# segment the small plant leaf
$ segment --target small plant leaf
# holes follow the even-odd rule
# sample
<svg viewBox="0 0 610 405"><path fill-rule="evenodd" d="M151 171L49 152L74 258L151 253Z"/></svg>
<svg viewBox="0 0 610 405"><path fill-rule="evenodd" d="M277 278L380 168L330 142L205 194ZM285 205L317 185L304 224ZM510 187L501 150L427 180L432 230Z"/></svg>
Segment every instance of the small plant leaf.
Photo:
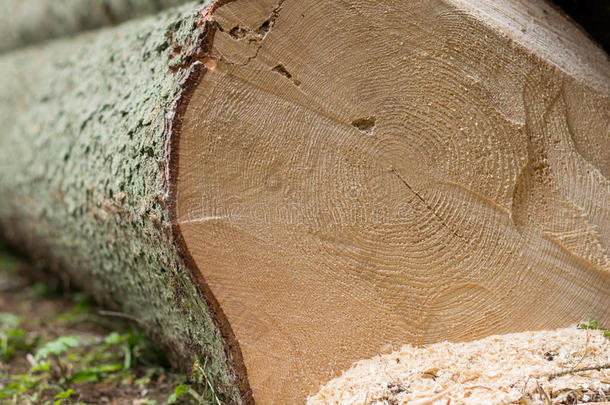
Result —
<svg viewBox="0 0 610 405"><path fill-rule="evenodd" d="M168 397L167 404L173 404L177 402L179 398L188 393L191 386L182 384L177 386L176 386L172 395L170 395L169 399Z"/></svg>
<svg viewBox="0 0 610 405"><path fill-rule="evenodd" d="M55 400L54 405L60 405L66 400L75 395L76 395L76 392L72 389L70 388L66 390L58 393L55 397L56 401Z"/></svg>
<svg viewBox="0 0 610 405"><path fill-rule="evenodd" d="M38 350L34 357L35 360L38 361L46 358L51 354L55 355L59 355L71 349L79 346L79 342L77 338L73 336L62 336L55 340L47 343Z"/></svg>

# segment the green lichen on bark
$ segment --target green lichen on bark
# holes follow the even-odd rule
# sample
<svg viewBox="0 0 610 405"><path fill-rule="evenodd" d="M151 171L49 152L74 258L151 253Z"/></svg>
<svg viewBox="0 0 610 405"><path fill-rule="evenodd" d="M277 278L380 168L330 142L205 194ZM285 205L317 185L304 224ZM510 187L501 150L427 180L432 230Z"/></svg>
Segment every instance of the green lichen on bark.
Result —
<svg viewBox="0 0 610 405"><path fill-rule="evenodd" d="M164 173L168 118L182 89L181 83L188 73L189 50L205 35L195 22L205 4L192 3L149 18L67 40L61 40L0 56L0 231L8 241L30 254L32 259L53 270L65 272L98 300L138 319L151 335L166 348L172 361L187 370L195 359L201 360L212 373L217 387L228 402L241 403L228 349L175 246L167 202L168 192Z"/></svg>
<svg viewBox="0 0 610 405"><path fill-rule="evenodd" d="M0 0L0 53L13 49L54 38L70 35L78 32L116 24L130 19L157 12L167 8L177 6L185 3L190 0Z"/></svg>

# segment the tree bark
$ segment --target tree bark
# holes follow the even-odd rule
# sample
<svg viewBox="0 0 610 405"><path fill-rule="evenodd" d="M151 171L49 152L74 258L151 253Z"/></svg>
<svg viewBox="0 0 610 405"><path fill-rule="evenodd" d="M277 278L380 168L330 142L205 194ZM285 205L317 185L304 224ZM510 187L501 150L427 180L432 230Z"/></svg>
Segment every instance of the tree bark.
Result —
<svg viewBox="0 0 610 405"><path fill-rule="evenodd" d="M585 318L610 323L610 66L607 55L562 15L542 1L426 0L400 1L222 0L206 6L188 7L86 36L13 53L0 58L0 120L4 126L0 144L0 223L5 237L42 263L69 274L100 301L134 316L168 349L176 364L188 367L196 359L206 362L227 402L299 403L352 362L407 343L420 344L446 340L470 340L491 334L568 326Z"/></svg>
<svg viewBox="0 0 610 405"><path fill-rule="evenodd" d="M46 268L64 272L102 303L134 317L167 351L172 362L187 371L196 359L212 373L218 389L227 402L247 403L247 382L240 380L239 352L219 327L203 287L190 277L187 265L175 241L168 211L167 156L169 144L168 119L187 84L192 53L206 48L210 33L208 23L196 24L204 5L189 4L179 9L71 40L55 41L42 46L0 56L0 121L3 125L0 140L0 222L4 237Z"/></svg>
<svg viewBox="0 0 610 405"><path fill-rule="evenodd" d="M116 24L134 18L150 14L185 3L190 0L70 0L66 1L48 0L0 0L1 11L0 16L0 53L56 38L75 34L79 32Z"/></svg>

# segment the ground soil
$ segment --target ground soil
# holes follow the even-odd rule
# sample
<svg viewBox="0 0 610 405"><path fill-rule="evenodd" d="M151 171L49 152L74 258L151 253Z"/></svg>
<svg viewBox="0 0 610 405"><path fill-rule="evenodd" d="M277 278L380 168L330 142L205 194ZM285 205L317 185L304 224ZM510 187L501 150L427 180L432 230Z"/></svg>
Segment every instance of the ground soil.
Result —
<svg viewBox="0 0 610 405"><path fill-rule="evenodd" d="M13 314L22 319L19 328L27 332L28 337L34 337L41 342L51 341L61 336L75 336L82 342L100 342L113 331L133 330L134 326L127 323L116 314L110 315L87 301L83 307L83 295L71 289L60 279L44 274L38 273L24 263L14 260L0 250L0 314ZM160 364L135 366L129 373L131 377L109 381L73 383L68 386L77 393L64 403L107 404L165 404L175 387L186 378L168 369L160 356ZM11 375L24 374L32 367L32 353L19 352L10 361L4 362L0 359L0 389L9 384ZM48 388L35 403L53 403L56 391ZM144 384L137 380L144 376L152 367L157 370L152 378ZM0 403L22 403L28 400L26 395L16 399L0 399ZM183 398L179 403L186 403Z"/></svg>

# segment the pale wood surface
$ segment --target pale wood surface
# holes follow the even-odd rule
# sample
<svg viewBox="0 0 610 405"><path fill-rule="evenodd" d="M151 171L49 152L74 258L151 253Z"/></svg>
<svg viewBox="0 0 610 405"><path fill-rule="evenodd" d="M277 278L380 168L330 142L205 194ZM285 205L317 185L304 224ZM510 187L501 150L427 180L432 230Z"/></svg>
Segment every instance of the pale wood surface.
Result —
<svg viewBox="0 0 610 405"><path fill-rule="evenodd" d="M300 402L353 362L399 345L475 339L489 334L565 326L585 318L610 322L610 68L606 54L544 2L463 0L447 1L236 1L217 7L205 17L219 24L210 54L202 61L208 69L194 91L184 114L178 156L177 219L189 251L231 325L242 352L255 399L263 405Z"/></svg>

